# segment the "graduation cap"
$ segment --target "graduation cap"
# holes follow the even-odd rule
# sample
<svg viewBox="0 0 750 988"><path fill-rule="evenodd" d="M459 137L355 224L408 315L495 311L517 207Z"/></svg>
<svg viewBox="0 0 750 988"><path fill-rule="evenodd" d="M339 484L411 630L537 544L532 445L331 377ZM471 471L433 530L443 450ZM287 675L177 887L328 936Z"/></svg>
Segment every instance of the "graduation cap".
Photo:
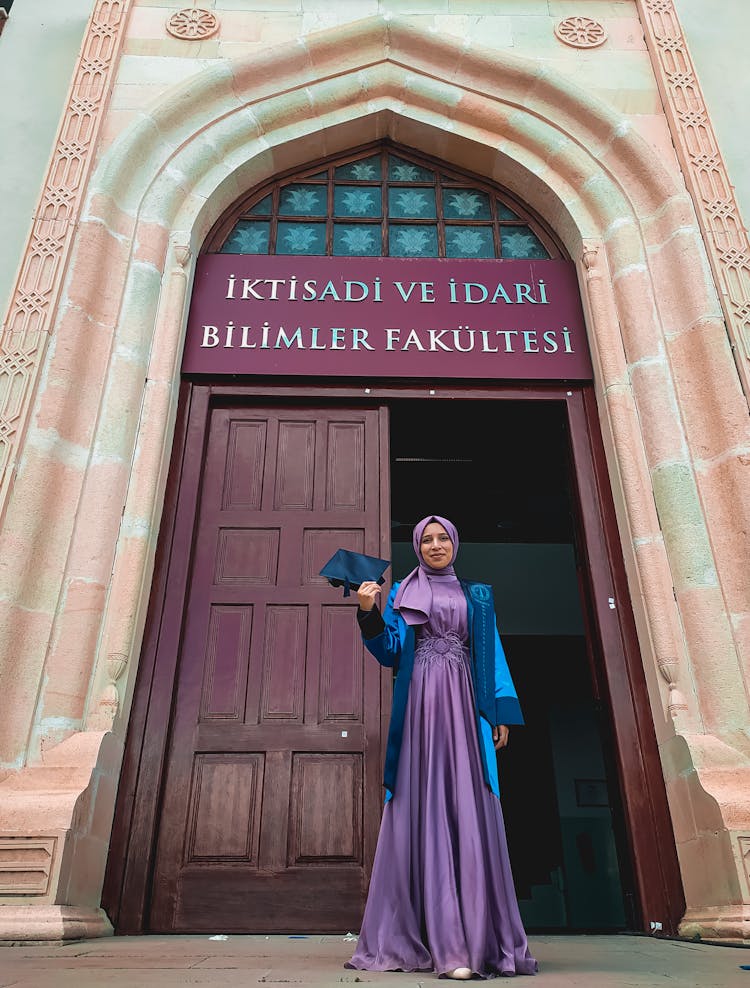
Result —
<svg viewBox="0 0 750 988"><path fill-rule="evenodd" d="M357 590L361 583L368 581L374 581L381 585L385 582L382 574L390 564L389 560L379 558L344 549L338 549L320 571L320 575L324 576L332 587L344 587L343 597L350 597L350 589Z"/></svg>

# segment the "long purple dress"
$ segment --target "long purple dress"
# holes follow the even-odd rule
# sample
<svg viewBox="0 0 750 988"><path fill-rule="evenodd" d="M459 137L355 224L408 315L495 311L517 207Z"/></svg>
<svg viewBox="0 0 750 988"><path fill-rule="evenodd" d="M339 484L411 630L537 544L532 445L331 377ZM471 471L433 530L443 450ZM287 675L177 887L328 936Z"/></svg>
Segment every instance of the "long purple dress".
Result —
<svg viewBox="0 0 750 988"><path fill-rule="evenodd" d="M429 622L419 628L394 795L384 808L368 896L357 947L346 967L365 970L435 971L439 976L463 966L482 978L537 973L537 963L529 951L515 893L500 802L485 784L480 757L467 644L467 613L465 597L456 578L432 579L433 605Z"/></svg>

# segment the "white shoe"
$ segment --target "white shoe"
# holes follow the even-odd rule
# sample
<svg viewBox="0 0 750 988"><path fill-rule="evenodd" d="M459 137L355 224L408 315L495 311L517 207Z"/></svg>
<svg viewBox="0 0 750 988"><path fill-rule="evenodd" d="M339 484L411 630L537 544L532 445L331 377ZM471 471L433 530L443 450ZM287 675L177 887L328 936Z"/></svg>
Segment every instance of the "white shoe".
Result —
<svg viewBox="0 0 750 988"><path fill-rule="evenodd" d="M472 978L472 972L470 968L466 967L460 967L452 971L446 972L446 976L451 979L460 980L468 980Z"/></svg>

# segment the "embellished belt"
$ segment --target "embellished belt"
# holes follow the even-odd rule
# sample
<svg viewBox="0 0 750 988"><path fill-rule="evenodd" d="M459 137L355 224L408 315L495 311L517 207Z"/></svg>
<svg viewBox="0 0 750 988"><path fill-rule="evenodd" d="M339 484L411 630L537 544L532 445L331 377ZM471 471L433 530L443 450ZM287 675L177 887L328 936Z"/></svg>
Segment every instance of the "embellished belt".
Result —
<svg viewBox="0 0 750 988"><path fill-rule="evenodd" d="M432 665L439 665L448 664L457 666L465 664L468 654L468 647L465 641L455 632L447 632L440 635L421 635L415 647L414 662Z"/></svg>

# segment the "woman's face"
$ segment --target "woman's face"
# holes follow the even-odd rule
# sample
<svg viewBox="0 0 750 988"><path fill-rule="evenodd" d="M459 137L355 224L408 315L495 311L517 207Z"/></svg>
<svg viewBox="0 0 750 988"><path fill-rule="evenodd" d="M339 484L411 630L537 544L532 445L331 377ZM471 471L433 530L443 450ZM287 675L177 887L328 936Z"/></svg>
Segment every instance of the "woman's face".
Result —
<svg viewBox="0 0 750 988"><path fill-rule="evenodd" d="M434 569L441 569L449 566L453 558L453 545L446 531L442 525L436 522L431 522L424 529L420 543L420 549L422 557L426 564Z"/></svg>

